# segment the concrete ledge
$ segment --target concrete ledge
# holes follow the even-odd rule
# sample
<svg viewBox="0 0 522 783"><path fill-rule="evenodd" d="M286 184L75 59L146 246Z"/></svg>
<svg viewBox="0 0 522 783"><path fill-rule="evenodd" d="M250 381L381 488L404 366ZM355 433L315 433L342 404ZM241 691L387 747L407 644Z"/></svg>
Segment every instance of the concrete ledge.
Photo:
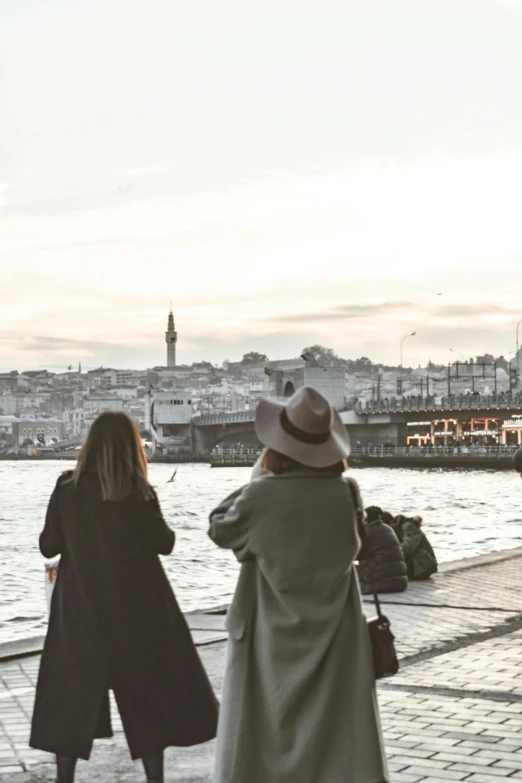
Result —
<svg viewBox="0 0 522 783"><path fill-rule="evenodd" d="M0 644L0 661L6 661L38 654L42 652L45 638L44 636L33 637Z"/></svg>
<svg viewBox="0 0 522 783"><path fill-rule="evenodd" d="M223 622L227 609L227 605L218 605L212 609L208 609L203 612L191 612L184 614L195 637L196 646L204 646L222 641L226 638ZM440 564L435 579L443 575L466 570L510 560L522 556L522 547L514 548ZM45 636L38 636L6 643L0 644L0 661L6 661L42 653ZM372 596L363 596L365 603L373 602Z"/></svg>
<svg viewBox="0 0 522 783"><path fill-rule="evenodd" d="M196 647L204 646L226 640L227 636L224 626L224 616L227 606L218 606L200 613L196 611L184 613L194 639ZM45 636L43 635L0 644L0 661L7 661L39 654L43 651Z"/></svg>
<svg viewBox="0 0 522 783"><path fill-rule="evenodd" d="M504 561L514 558L522 556L522 547L519 547L510 549L462 559L439 564L438 574L450 573L456 571L466 570L472 568Z"/></svg>

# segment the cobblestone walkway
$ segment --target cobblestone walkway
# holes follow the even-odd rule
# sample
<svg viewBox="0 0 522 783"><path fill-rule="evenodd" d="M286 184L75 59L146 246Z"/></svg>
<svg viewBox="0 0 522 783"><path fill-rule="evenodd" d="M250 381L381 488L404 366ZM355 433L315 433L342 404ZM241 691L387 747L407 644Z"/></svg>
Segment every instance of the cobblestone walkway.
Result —
<svg viewBox="0 0 522 783"><path fill-rule="evenodd" d="M433 582L412 584L406 593L384 597L386 614L390 617L402 663L398 676L379 683L378 688L386 744L390 765L391 783L439 783L450 780L485 783L503 780L522 780L522 552L492 563L477 561L437 575ZM0 663L0 783L41 783L53 780L52 759L46 754L28 749L27 742L39 657L35 656ZM78 764L78 783L98 778L102 783L143 783L141 766L130 762L119 720L115 711L115 740L97 742L91 762ZM218 695L221 691L224 659L223 616L191 615L189 621L201 655ZM175 783L210 783L214 743L192 749L168 749L166 780ZM369 615L374 611L369 601L364 602Z"/></svg>

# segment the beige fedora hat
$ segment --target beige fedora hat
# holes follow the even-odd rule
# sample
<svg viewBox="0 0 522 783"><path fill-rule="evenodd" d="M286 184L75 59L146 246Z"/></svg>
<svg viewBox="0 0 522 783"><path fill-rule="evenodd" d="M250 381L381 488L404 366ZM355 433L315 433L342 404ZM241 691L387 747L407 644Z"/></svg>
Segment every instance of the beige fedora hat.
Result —
<svg viewBox="0 0 522 783"><path fill-rule="evenodd" d="M258 438L264 445L309 467L320 468L332 466L348 456L350 449L347 431L338 414L325 397L311 387L301 387L289 398L265 398L260 401L256 410L255 429Z"/></svg>

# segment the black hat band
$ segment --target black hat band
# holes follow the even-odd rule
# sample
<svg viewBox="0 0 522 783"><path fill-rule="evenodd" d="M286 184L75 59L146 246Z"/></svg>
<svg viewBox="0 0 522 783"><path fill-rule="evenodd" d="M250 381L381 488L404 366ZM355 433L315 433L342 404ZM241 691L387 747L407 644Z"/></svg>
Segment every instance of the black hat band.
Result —
<svg viewBox="0 0 522 783"><path fill-rule="evenodd" d="M309 433L295 426L289 419L285 408L283 408L280 415L281 426L286 433L300 442L307 444L314 445L322 444L328 441L331 435L331 429L321 433Z"/></svg>

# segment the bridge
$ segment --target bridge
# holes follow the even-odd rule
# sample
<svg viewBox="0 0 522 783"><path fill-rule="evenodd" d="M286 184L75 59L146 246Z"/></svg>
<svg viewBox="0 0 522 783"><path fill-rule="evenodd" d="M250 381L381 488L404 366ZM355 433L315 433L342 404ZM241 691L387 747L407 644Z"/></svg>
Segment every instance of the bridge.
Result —
<svg viewBox="0 0 522 783"><path fill-rule="evenodd" d="M364 415L398 413L436 413L449 415L453 417L463 413L490 413L494 411L511 412L522 412L522 391L511 393L502 393L494 395L484 395L480 394L418 397L389 398L358 402L355 407L356 413Z"/></svg>
<svg viewBox="0 0 522 783"><path fill-rule="evenodd" d="M492 395L481 394L394 398L360 401L349 410L340 411L341 417L347 428L353 444L382 444L388 442L398 445L405 445L414 431L414 424L431 425L431 435L448 443L451 439L464 437L462 424L471 420L483 420L484 427L468 434L483 435L485 431L499 439L503 420L508 422L518 416L522 419L522 391ZM195 453L209 453L216 444L232 445L238 442L247 447L255 447L257 443L253 425L256 411L248 410L234 413L207 415L192 419ZM522 443L522 421L514 423L516 443ZM443 430L434 430L433 422L445 422ZM454 430L450 430L448 422L456 422Z"/></svg>
<svg viewBox="0 0 522 783"><path fill-rule="evenodd" d="M251 410L246 410L246 411L224 414L206 415L193 419L193 425L200 427L213 426L225 424L243 423L252 422L255 420L255 411Z"/></svg>

